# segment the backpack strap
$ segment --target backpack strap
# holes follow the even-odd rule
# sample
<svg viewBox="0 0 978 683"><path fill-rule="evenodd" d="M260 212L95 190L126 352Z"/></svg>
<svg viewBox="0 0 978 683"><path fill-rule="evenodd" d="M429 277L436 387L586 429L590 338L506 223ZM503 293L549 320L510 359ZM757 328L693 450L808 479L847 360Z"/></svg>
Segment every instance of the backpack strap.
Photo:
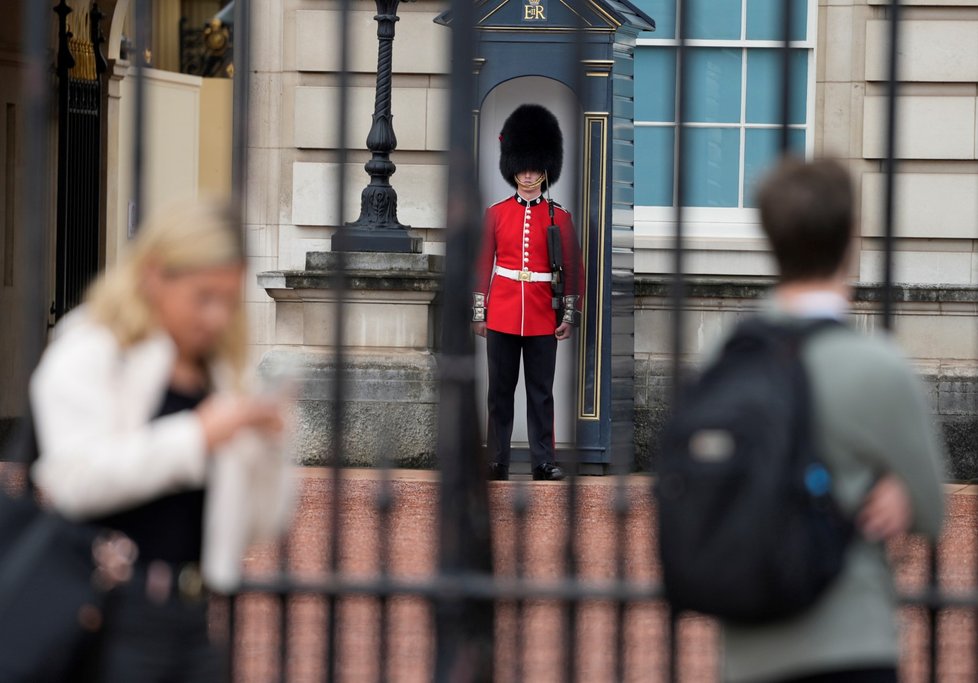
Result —
<svg viewBox="0 0 978 683"><path fill-rule="evenodd" d="M761 342L780 341L800 345L806 342L815 335L827 330L847 327L845 323L834 318L823 317L808 319L786 323L758 315L746 318L739 323L730 337L730 343L741 343L745 340L756 340Z"/></svg>
<svg viewBox="0 0 978 683"><path fill-rule="evenodd" d="M827 317L820 317L805 320L803 324L799 326L798 334L806 340L820 332L832 329L849 328L844 322L835 318Z"/></svg>

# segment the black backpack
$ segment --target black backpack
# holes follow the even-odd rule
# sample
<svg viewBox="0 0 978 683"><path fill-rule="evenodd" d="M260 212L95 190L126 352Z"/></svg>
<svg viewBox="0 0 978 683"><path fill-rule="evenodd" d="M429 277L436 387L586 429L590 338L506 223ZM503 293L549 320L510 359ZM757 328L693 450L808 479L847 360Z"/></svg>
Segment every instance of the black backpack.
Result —
<svg viewBox="0 0 978 683"><path fill-rule="evenodd" d="M815 320L788 326L756 317L740 323L716 360L685 393L681 406L664 430L656 490L661 560L666 597L676 611L690 610L741 623L763 623L796 614L812 604L840 572L852 533L852 523L841 513L831 493L831 476L815 451L810 386L799 351L806 340L819 331L840 324L831 320Z"/></svg>

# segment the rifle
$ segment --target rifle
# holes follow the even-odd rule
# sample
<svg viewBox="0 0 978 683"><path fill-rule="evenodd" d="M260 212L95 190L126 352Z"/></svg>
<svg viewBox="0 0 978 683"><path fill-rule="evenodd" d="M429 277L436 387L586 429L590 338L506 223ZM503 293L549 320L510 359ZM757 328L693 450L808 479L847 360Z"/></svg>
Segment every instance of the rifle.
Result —
<svg viewBox="0 0 978 683"><path fill-rule="evenodd" d="M556 225L554 207L550 192L549 180L547 177L547 197L550 222L547 231L547 239L548 253L552 278L551 282L552 294L552 307L557 313L557 325L561 322L563 315L562 309L564 292L563 270L563 258L560 228Z"/></svg>

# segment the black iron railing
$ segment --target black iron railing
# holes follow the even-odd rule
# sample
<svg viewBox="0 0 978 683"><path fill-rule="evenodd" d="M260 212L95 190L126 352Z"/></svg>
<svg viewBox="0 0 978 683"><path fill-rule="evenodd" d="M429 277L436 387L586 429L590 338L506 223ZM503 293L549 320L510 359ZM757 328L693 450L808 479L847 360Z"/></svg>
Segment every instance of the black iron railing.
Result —
<svg viewBox="0 0 978 683"><path fill-rule="evenodd" d="M473 63L478 36L473 0L451 0L452 17L449 179L440 389L438 515L428 521L439 541L436 571L427 577L409 579L392 573L391 536L394 500L389 462L381 463L375 505L380 527L378 570L366 576L347 573L341 562L344 534L342 502L345 479L340 465L346 380L340 371L334 384L329 508L324 570L314 575L295 573L288 562L293 550L287 541L279 550L279 567L265 579L248 580L228 602L228 646L231 680L244 680L240 652L234 647L243 609L259 603L278 615L261 623L264 640L278 643L278 677L291 681L295 616L302 600L315 599L322 607L315 627L326 634L314 656L322 661L321 680L343 680L342 606L352 600L375 600L374 618L379 629L377 681L398 679L390 638L393 600L410 598L424 601L433 617L434 658L429 675L439 681L528 680L524 656L515 654L501 671L496 626L501 606L513 607L516 643L523 642L531 605L545 603L559 607L560 656L552 663L556 678L566 681L583 680L575 652L588 645L581 627L581 606L602 603L613 607L612 680L682 680L682 617L666 609L656 579L630 576L627 527L636 503L624 477L617 480L611 500L614 535L612 579L590 579L580 561L582 539L569 532L561 542L561 575L547 580L527 574L527 545L517 540L513 575L494 574L489 503L475 395L475 360L468 322L471 262L480 233L481 206L473 158ZM56 291L55 314L60 315L77 302L82 287L98 268L101 73L97 19L93 24L94 78L71 76L74 58L62 18L58 73L59 122ZM33 365L42 349L46 275L44 245L48 142L44 125L49 99L45 45L51 6L33 0L25 4L27 46L26 202L38 210L27 212L26 253L36 268L36 286L29 288L23 312L27 360ZM676 193L671 332L674 388L680 387L686 342L683 334L686 305L684 223L688 165L683 131L689 90L684 2L680 1L678 37L678 114L676 132ZM893 326L894 179L897 171L896 131L900 2L892 0L888 7L890 26L886 175L885 212L883 325ZM978 588L953 593L939 585L938 552L929 550L926 588L902 598L905 605L925 610L929 681L941 680L941 615L950 611L971 611L978 635ZM248 98L251 1L237 0L235 11L235 121L233 185L236 198L243 206L248 168ZM627 656L629 610L651 603L663 610L662 638L649 639L643 646L662 650L661 667L634 671ZM346 166L349 93L349 20L353 1L340 0L339 140L338 167ZM134 188L137 219L144 195L143 143L146 127L141 53L147 42L137 27ZM336 368L343 368L345 258L339 251L334 285L339 301L334 321ZM509 499L517 537L530 535L531 493L527 486L513 485ZM581 514L581 482L572 456L560 518L573 521ZM782 148L787 150L790 1L785 14ZM339 216L345 216L346 176L339 172L336 187L322 188L340 202ZM136 27L148 16L146 0L134 0ZM587 35L580 25L575 30L579 58ZM582 88L583 69L578 69L577 88ZM651 496L650 485L640 495Z"/></svg>
<svg viewBox="0 0 978 683"><path fill-rule="evenodd" d="M58 168L55 291L52 312L56 320L80 302L87 286L100 269L102 258L102 207L103 119L102 115L103 81L107 63L101 53L101 45L104 41L100 23L103 17L97 3L93 3L90 14L90 31L88 36L72 37L67 26L68 15L73 11L63 0L55 8L58 18Z"/></svg>

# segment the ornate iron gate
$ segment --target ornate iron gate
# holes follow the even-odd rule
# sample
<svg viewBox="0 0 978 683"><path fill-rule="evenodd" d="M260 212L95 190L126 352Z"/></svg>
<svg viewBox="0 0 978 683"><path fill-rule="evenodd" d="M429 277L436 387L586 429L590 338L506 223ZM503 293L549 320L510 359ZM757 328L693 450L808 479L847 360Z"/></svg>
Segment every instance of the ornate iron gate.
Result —
<svg viewBox="0 0 978 683"><path fill-rule="evenodd" d="M59 34L57 64L58 88L58 165L56 258L54 299L51 311L56 320L80 302L86 288L101 266L102 228L102 124L103 75L107 66L100 47L104 41L100 25L103 16L97 3L93 3L89 16L90 30L88 36L73 36L68 29L68 15L73 11L64 0L53 9L57 13Z"/></svg>
<svg viewBox="0 0 978 683"><path fill-rule="evenodd" d="M629 530L637 510L651 520L650 485L633 486L620 476L603 501L614 531L604 575L595 579L583 561L585 546L599 540L570 533L558 539L560 574L546 579L526 575L527 545L515 543L513 571L502 574L494 556L498 539L491 538L490 507L475 410L475 371L468 322L469 265L478 239L481 209L471 153L475 2L451 0L453 18L447 250L443 311L437 519L428 518L440 541L436 567L426 575L409 578L392 572L390 553L395 517L395 486L389 466L380 468L373 502L379 530L377 571L355 574L342 567L344 490L350 486L340 466L339 437L334 438L323 554L325 569L311 574L291 567L288 541L279 551L280 565L264 579L248 581L226 605L231 680L242 677L237 633L250 626L241 619L245 611L258 608L275 617L260 621L261 641L279 645L274 676L283 681L300 679L290 662L300 635L295 618L312 604L320 607L306 623L325 636L302 653L321 662L312 680L341 680L343 609L355 601L372 603L368 618L378 631L376 647L360 655L376 658L375 679L383 681L397 678L390 639L391 616L400 600L414 600L429 617L418 622L434 636L429 677L439 681L528 680L523 657L499 658L501 620L510 619L517 644L533 626L529 615L543 605L557 610L553 633L560 643L553 665L557 680L581 680L577 651L592 646L582 615L590 605L610 608L610 638L602 642L609 652L613 680L688 680L685 640L691 617L672 613L662 601L655 575L635 575ZM62 16L59 61L60 86L58 244L56 315L71 307L98 264L98 117L100 97L97 19L93 22L94 71L81 72L73 59ZM47 144L43 122L47 99L44 46L49 6L32 0L26 13L29 42L27 200L42 208L29 215L28 252L34 263L45 264L42 236L47 226L43 206ZM970 611L978 632L978 593L947 592L938 583L936 550L930 552L927 589L904 597L905 604L925 612L929 680L939 680L942 613ZM888 327L892 325L895 149L899 0L888 5L891 47L889 67L885 213L886 276L882 310ZM247 158L247 86L251 1L236 0L235 192L242 201ZM684 221L685 163L678 163L672 316L673 377L677 388L682 378L685 234ZM338 140L346 140L349 74L348 23L353 0L339 0L341 55ZM534 521L533 501L526 486L513 486L504 500L514 534L524 539ZM556 516L570 523L596 511L584 507L583 487L573 464ZM25 307L28 350L36 360L42 345L36 323L42 313L43 270L40 266L36 291ZM681 0L678 48L680 123L687 84L685 14ZM644 668L635 669L625 653L630 636L662 654ZM341 373L334 385L333 431L338 435L344 430L342 409L346 388ZM345 322L343 306L337 306L333 332L342 340ZM341 297L347 284L341 251L335 286ZM341 204L347 193L342 172L333 191ZM684 159L683 127L677 126L677 158ZM134 187L141 187L141 163L135 163ZM784 13L785 37L791 24L791 2ZM652 539L641 551L652 566ZM336 343L337 366L342 367L342 344ZM586 37L578 26L578 50ZM787 131L787 100L781 129ZM646 610L641 620L631 619L637 610ZM783 48L786 62L790 46L786 39ZM339 150L341 168L348 152Z"/></svg>

